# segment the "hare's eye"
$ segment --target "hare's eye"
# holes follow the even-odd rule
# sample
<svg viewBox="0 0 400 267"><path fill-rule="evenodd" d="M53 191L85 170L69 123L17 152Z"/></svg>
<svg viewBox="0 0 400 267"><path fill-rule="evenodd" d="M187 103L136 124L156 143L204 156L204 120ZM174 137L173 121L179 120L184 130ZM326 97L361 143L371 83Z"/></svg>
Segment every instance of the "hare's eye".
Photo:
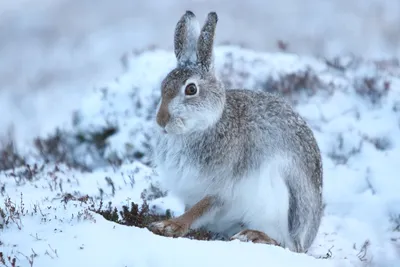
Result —
<svg viewBox="0 0 400 267"><path fill-rule="evenodd" d="M197 89L195 84L194 83L190 83L190 84L186 86L185 91L185 95L192 96L196 94L197 93Z"/></svg>

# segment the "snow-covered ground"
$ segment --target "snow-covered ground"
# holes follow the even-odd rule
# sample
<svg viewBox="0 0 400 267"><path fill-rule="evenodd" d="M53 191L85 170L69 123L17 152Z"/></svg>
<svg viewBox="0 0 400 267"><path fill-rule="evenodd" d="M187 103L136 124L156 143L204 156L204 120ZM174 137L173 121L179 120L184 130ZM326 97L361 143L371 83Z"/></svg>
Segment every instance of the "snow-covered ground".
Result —
<svg viewBox="0 0 400 267"><path fill-rule="evenodd" d="M254 266L262 265L283 266L376 266L383 267L400 266L400 182L397 171L400 155L400 67L396 61L370 61L344 56L331 63L319 58L283 53L260 53L229 46L221 46L216 49L216 68L224 82L232 88L242 87L281 92L306 119L314 131L323 155L325 213L317 239L307 254L295 254L282 248L248 243L216 241L199 241L180 238L176 239L157 236L144 229L115 224L88 210L92 203L98 205L100 196L119 208L131 201L141 203L141 192L162 179L144 164L149 160L154 108L159 96L159 85L162 78L176 64L172 51L156 50L127 55L125 62L126 70L113 81L82 93L80 108L70 123L60 125L64 137L69 140L67 154L83 165L91 168L93 172L84 172L58 164L48 163L41 169L43 162L32 146L17 145L20 152L27 157L28 164L38 163L39 171L27 171L26 167L0 172L1 209L5 210L5 220L13 214L9 207L15 206L21 217L15 215L0 232L0 251L6 257L15 257L19 266L31 266L29 262L33 258L33 266ZM176 216L183 212L182 204L170 194L150 201L161 212L170 209ZM95 149L84 141L95 132L99 132L113 127L118 131L106 139L105 149ZM88 195L91 200L85 204L77 199L62 203L62 194L70 193L77 198ZM107 160L122 159L122 166L107 165ZM29 179L18 179L20 171ZM111 177L115 191L108 181ZM7 203L8 199L15 204Z"/></svg>
<svg viewBox="0 0 400 267"><path fill-rule="evenodd" d="M110 199L114 202L125 203L132 201L140 201L140 191L150 185L147 176L151 174L147 168L136 164L123 166L117 173L109 169L90 174L83 175L60 167L60 172L54 172L57 178L46 176L38 177L39 181L15 188L10 186L7 190L12 196L18 206L22 198L26 215L2 232L1 239L5 243L0 249L6 256L13 255L18 259L17 266L30 266L28 261L33 260L34 266L172 266L256 266L263 263L284 266L291 266L295 263L299 266L345 266L332 261L317 260L306 255L294 254L280 248L233 242L228 243L221 241L200 241L185 239L171 239L157 236L144 229L119 225L105 220L101 215L88 213L86 205L78 201L71 201L65 204L57 196L59 185L62 180L64 192L73 192L84 195L98 196L99 188L103 188L107 196L105 200ZM105 176L111 176L117 189L114 197L111 197L111 189L104 180ZM131 181L133 175L136 184L131 188ZM140 168L141 172L134 172L136 166ZM54 167L49 167L49 171L53 173ZM179 209L179 205L174 205Z"/></svg>

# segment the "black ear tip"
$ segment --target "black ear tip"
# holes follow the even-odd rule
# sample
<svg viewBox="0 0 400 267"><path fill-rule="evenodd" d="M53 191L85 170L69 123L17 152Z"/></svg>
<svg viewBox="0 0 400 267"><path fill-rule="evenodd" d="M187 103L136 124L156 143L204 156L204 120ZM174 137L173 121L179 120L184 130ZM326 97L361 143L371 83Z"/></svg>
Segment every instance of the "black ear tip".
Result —
<svg viewBox="0 0 400 267"><path fill-rule="evenodd" d="M185 14L185 16L192 18L196 17L195 16L195 15L192 11L188 10L187 10Z"/></svg>
<svg viewBox="0 0 400 267"><path fill-rule="evenodd" d="M218 21L218 17L217 13L213 11L214 12L210 12L208 15L208 19L210 20L210 19L214 21L216 23Z"/></svg>

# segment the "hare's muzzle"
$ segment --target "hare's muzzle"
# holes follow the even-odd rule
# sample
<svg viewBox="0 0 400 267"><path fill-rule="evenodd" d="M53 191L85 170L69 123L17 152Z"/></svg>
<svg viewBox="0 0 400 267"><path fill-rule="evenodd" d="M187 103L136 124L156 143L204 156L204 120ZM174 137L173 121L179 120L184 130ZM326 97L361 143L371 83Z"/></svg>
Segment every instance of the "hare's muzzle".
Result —
<svg viewBox="0 0 400 267"><path fill-rule="evenodd" d="M170 118L170 115L168 109L168 102L163 99L161 102L161 103L160 107L158 111L156 120L159 125L163 128L166 126Z"/></svg>

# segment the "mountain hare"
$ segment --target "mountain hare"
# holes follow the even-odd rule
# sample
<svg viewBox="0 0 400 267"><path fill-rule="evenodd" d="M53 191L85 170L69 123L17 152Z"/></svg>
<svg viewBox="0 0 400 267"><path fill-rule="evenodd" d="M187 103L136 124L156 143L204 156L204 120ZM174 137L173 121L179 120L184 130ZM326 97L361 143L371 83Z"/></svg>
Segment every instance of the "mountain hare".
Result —
<svg viewBox="0 0 400 267"><path fill-rule="evenodd" d="M162 95L160 103L157 108L156 120L158 128L154 150L154 163L165 183L167 189L182 200L187 208L183 215L169 220L152 223L147 227L153 232L164 236L177 237L184 236L191 229L202 227L237 240L278 245L296 252L305 252L311 245L316 236L320 223L323 209L322 202L322 162L319 148L311 130L303 119L281 98L272 94L242 89L228 91L216 75L214 69L213 42L218 18L216 12L210 12L201 31L195 15L187 10L176 25L174 41L174 49L177 60L177 67L168 74L161 84Z"/></svg>

